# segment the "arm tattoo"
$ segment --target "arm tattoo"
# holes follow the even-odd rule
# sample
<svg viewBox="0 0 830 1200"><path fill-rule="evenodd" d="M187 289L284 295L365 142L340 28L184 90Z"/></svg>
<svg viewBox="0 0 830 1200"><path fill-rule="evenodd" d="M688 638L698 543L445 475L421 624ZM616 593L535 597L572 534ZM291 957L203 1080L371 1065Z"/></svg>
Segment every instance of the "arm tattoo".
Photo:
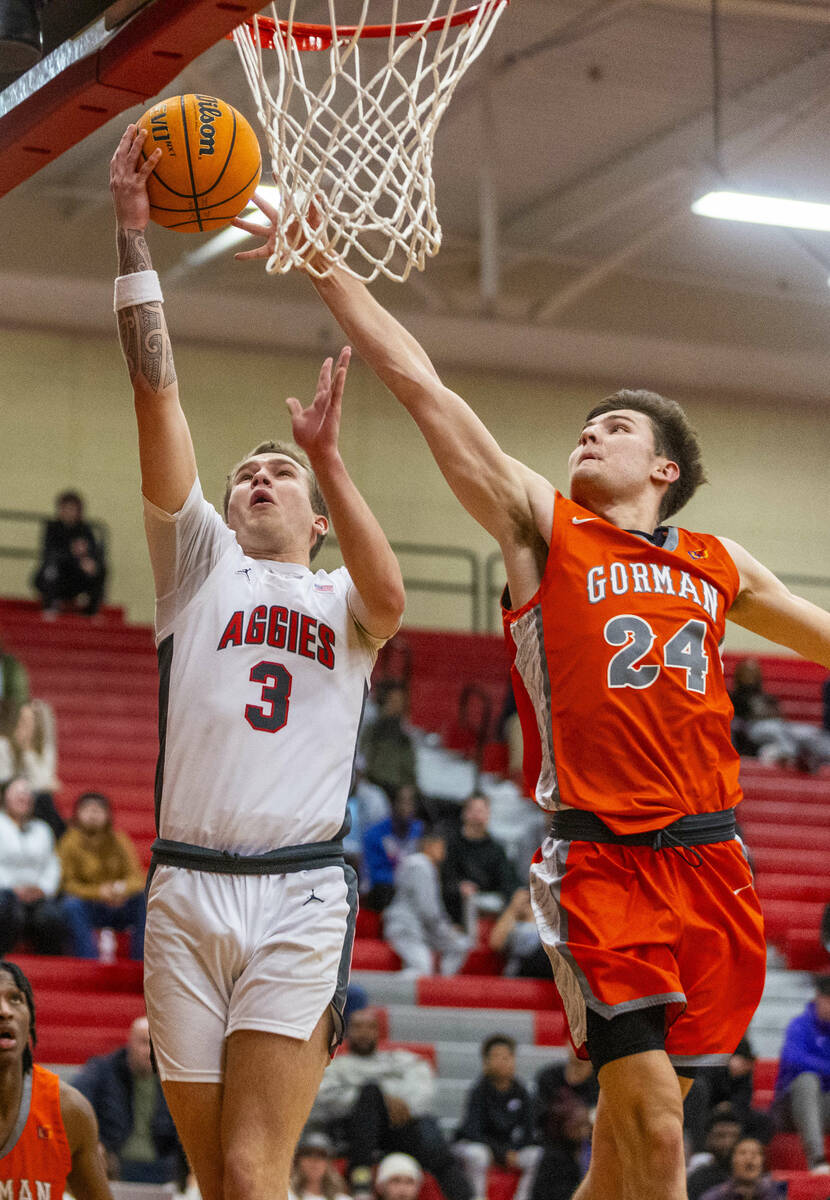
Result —
<svg viewBox="0 0 830 1200"><path fill-rule="evenodd" d="M135 384L139 377L143 377L154 393L176 382L176 375L171 345L162 306L158 301L122 308L117 314L119 337L131 380ZM119 229L117 235L119 273L126 274L152 269L150 254L143 232L137 229Z"/></svg>

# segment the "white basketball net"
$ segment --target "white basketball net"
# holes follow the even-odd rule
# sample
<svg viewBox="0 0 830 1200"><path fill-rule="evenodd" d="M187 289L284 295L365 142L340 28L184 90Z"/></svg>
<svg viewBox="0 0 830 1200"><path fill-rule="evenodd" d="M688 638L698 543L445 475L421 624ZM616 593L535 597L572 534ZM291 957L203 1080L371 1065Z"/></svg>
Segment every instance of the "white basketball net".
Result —
<svg viewBox="0 0 830 1200"><path fill-rule="evenodd" d="M482 0L468 21L452 24L471 4L471 0L422 0L420 7L429 9L414 31L401 33L400 0L381 5L390 33L381 40L359 38L368 23L371 0L360 0L359 19L348 36L338 35L334 0L328 0L331 34L320 40L321 49L299 48L294 36L296 0L285 0L281 35L277 2L268 6L276 28L271 51L257 23L240 26L233 34L267 139L277 188L281 232L267 271L283 273L302 265L320 278L339 265L360 280L370 281L380 273L403 282L414 265L422 271L427 257L437 254L441 240L432 175L434 135L462 74L482 52L508 0ZM324 268L309 261L311 255L325 256ZM306 83L306 72L315 79L316 87Z"/></svg>

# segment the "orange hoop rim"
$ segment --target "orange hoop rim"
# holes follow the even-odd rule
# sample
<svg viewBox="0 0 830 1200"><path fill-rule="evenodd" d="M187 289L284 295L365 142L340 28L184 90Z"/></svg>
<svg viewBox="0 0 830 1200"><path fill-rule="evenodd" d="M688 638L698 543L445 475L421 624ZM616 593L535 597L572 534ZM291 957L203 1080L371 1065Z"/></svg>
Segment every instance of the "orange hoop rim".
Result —
<svg viewBox="0 0 830 1200"><path fill-rule="evenodd" d="M478 0L477 4L453 14L448 21L447 16L436 17L425 24L424 20L412 20L395 24L366 25L362 27L353 25L332 25L301 22L294 22L289 32L289 21L284 19L276 22L271 18L258 15L247 19L244 23L255 37L258 29L260 43L264 49L273 49L276 32L278 27L285 43L290 37L299 51L317 51L329 49L335 40L350 41L356 36L361 39L407 36L422 30L426 33L471 23L479 11L489 0ZM495 0L495 4L509 4L511 0Z"/></svg>

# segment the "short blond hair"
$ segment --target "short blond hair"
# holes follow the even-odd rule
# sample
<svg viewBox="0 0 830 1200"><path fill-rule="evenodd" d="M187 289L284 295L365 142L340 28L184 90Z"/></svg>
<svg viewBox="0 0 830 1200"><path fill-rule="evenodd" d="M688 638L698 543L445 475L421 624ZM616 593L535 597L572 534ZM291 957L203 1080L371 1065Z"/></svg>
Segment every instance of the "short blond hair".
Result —
<svg viewBox="0 0 830 1200"><path fill-rule="evenodd" d="M309 494L313 513L329 518L329 511L321 489L305 452L294 443L278 440L270 440L259 444L235 464L227 474L225 491L223 501L223 515L227 522L229 503L234 478L240 466L252 458L265 453L280 454L293 460L304 469L308 477ZM323 545L327 534L322 532L317 537L310 551L310 559L313 560Z"/></svg>

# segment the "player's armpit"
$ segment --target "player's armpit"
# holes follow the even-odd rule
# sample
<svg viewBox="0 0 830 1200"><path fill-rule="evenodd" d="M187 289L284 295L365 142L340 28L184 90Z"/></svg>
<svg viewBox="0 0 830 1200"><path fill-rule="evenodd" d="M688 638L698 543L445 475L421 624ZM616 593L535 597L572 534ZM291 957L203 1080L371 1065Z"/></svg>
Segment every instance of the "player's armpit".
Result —
<svg viewBox="0 0 830 1200"><path fill-rule="evenodd" d="M79 1092L68 1084L62 1083L60 1090L61 1115L67 1135L72 1161L72 1169L68 1177L69 1188L77 1200L112 1200L111 1192L107 1181L102 1153L98 1140L98 1128L95 1114L89 1101Z"/></svg>
<svg viewBox="0 0 830 1200"><path fill-rule="evenodd" d="M740 590L728 614L729 619L749 630L797 652L806 658L830 668L830 613L793 593L770 571L738 544L726 538L720 538L734 562L740 576Z"/></svg>
<svg viewBox="0 0 830 1200"><path fill-rule="evenodd" d="M503 545L509 542L515 525L521 527L532 519L525 468L505 453L468 403L444 385L423 347L397 320L378 303L364 285L342 271L333 271L329 276L313 281L316 289L360 355L413 418L427 442L442 473L464 508Z"/></svg>

